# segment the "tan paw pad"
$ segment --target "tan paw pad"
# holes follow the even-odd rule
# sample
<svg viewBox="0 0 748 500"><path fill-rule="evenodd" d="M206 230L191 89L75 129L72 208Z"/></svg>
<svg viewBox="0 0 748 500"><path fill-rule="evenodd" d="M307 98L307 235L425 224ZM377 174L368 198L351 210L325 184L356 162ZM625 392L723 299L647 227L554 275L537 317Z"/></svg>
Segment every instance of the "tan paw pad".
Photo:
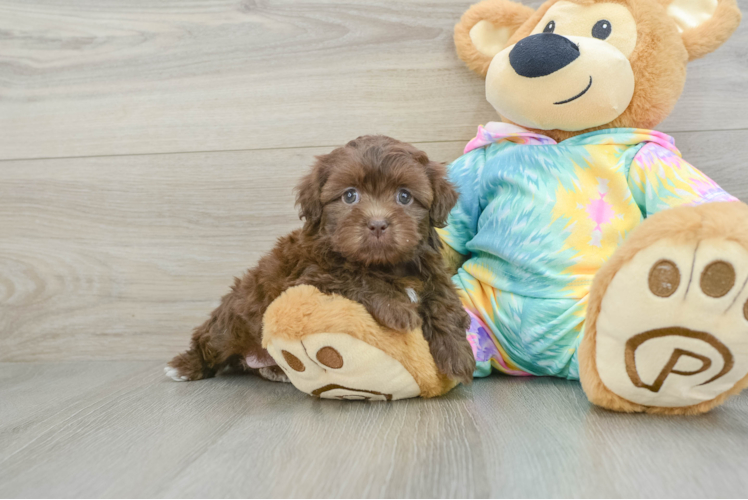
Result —
<svg viewBox="0 0 748 500"><path fill-rule="evenodd" d="M601 380L611 391L632 402L648 406L671 407L689 406L713 399L730 389L748 373L748 252L735 242L723 240L707 240L691 245L679 245L663 240L639 253L618 271L606 291L596 325L596 364Z"/></svg>
<svg viewBox="0 0 748 500"><path fill-rule="evenodd" d="M292 383L300 390L316 397L331 399L366 400L378 400L385 401L415 397L420 395L421 390L412 375L404 368L402 364L381 350L351 336L343 333L320 333L306 336L300 340L290 340L275 338L267 345L268 351L284 371Z"/></svg>

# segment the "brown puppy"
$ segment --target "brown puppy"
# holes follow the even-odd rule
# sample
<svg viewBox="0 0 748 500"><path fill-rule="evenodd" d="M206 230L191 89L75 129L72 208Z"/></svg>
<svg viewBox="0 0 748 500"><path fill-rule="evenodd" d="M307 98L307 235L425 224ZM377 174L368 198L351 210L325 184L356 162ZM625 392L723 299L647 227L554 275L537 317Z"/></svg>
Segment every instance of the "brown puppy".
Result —
<svg viewBox="0 0 748 500"><path fill-rule="evenodd" d="M303 284L315 286L324 293L335 293L361 303L380 324L398 331L409 331L421 325L438 368L452 378L465 382L471 381L475 363L466 335L469 319L461 304L439 253L440 243L434 228L444 226L449 212L457 200L457 193L445 177L447 169L441 164L429 161L425 153L412 146L384 136L364 136L318 158L310 173L297 186L297 203L305 226L278 240L274 249L236 283L207 321L193 332L190 350L173 358L165 371L176 380L195 380L211 377L224 367L241 367L272 380L288 380L261 345L263 315L269 304L288 288Z"/></svg>

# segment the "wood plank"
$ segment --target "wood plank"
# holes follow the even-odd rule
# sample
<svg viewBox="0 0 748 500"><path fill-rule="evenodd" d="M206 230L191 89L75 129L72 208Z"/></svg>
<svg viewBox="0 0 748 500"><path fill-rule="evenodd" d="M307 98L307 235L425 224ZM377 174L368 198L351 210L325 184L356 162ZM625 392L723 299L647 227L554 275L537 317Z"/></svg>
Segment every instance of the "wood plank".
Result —
<svg viewBox="0 0 748 500"><path fill-rule="evenodd" d="M300 225L293 204L292 186L316 154L325 153L327 147L284 150L0 162L0 277L0 361L19 361L109 359L167 359L186 347L191 329L201 323L227 290L234 276L239 275L271 247L276 238ZM748 130L723 133L678 133L675 140L686 158L743 200L748 200L748 180L740 158L748 157ZM450 161L460 155L462 142L420 144L435 160ZM722 144L721 151L716 151L713 144Z"/></svg>
<svg viewBox="0 0 748 500"><path fill-rule="evenodd" d="M17 445L11 449L0 447L0 495L7 497L23 496L112 497L130 491L132 496L148 496L147 491L156 491L171 478L176 476L238 420L250 418L262 407L295 390L284 384L266 384L256 387L250 378L224 377L219 384L170 384L161 371L162 363L144 362L113 363L88 362L84 363L34 364L0 364L0 373L19 370L19 365L39 372L31 389L26 382L3 392L4 408L13 408L16 414L28 414L27 418L0 419L0 440L13 439ZM94 391L81 391L76 383L82 378L107 380ZM41 387L57 384L57 398L66 400L65 406L49 400Z"/></svg>
<svg viewBox="0 0 748 500"><path fill-rule="evenodd" d="M145 374L154 374L153 362L118 363L94 362L84 364L76 362L48 363L16 363L0 365L0 418L0 463L7 461L30 445L38 444L55 435L48 430L57 427L64 427L101 405L104 400L118 398L125 392L141 384Z"/></svg>
<svg viewBox="0 0 748 500"><path fill-rule="evenodd" d="M328 147L269 151L117 157L11 162L0 163L0 272L0 360L111 359L165 359L186 348L192 328L203 322L232 282L232 277L241 274L272 246L276 238L300 226L291 189L316 155L330 151ZM460 154L463 143L423 144L433 159L450 160Z"/></svg>
<svg viewBox="0 0 748 500"><path fill-rule="evenodd" d="M305 396L289 385L268 382L249 376L225 376L193 383L175 383L163 377L159 364L145 362L0 364L2 406L0 417L0 443L12 438L14 447L0 446L0 497L330 497L334 498L407 497L741 497L748 487L748 421L748 396L741 395L708 415L686 418L617 414L590 407L578 383L548 378L527 379L493 376L434 400L417 399L390 403L322 401Z"/></svg>
<svg viewBox="0 0 748 500"><path fill-rule="evenodd" d="M349 2L345 0L272 0L259 3L230 0L121 0L117 2L78 0L74 2L2 0L0 10L0 159L226 150L334 145L364 133L384 133L410 142L468 140L477 125L497 118L485 100L483 82L462 66L453 47L452 28L471 1L427 0ZM748 74L742 49L748 44L748 28L745 23L725 47L703 60L692 63L685 91L673 115L659 128L665 132L748 128L748 101L743 90ZM745 11L748 0L738 0Z"/></svg>

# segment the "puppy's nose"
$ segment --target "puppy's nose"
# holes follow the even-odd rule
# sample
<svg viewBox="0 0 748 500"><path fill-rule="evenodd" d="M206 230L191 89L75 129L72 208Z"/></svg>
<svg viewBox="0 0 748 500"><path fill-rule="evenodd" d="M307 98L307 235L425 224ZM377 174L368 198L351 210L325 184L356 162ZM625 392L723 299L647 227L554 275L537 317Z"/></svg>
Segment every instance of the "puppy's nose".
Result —
<svg viewBox="0 0 748 500"><path fill-rule="evenodd" d="M520 40L509 53L510 64L517 74L524 77L533 78L547 76L565 67L578 58L580 54L578 46L566 37L551 33L539 33Z"/></svg>
<svg viewBox="0 0 748 500"><path fill-rule="evenodd" d="M368 223L368 227L372 234L378 238L383 234L389 225L387 221L383 220L370 220Z"/></svg>

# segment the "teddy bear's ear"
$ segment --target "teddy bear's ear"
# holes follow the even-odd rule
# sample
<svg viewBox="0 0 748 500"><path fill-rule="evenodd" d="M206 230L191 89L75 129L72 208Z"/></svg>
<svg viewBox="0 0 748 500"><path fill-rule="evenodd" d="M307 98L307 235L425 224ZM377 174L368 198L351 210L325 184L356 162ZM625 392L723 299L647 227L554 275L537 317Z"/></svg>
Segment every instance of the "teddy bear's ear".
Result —
<svg viewBox="0 0 748 500"><path fill-rule="evenodd" d="M507 0L485 0L470 7L455 27L454 38L457 51L460 58L466 63L469 68L484 77L494 56L504 48L507 42L514 33L535 12L532 8Z"/></svg>
<svg viewBox="0 0 748 500"><path fill-rule="evenodd" d="M666 5L668 15L674 20L681 34L686 49L689 55L689 61L699 58L712 52L724 43L733 33L739 25L741 18L740 11L735 0L673 0Z"/></svg>

